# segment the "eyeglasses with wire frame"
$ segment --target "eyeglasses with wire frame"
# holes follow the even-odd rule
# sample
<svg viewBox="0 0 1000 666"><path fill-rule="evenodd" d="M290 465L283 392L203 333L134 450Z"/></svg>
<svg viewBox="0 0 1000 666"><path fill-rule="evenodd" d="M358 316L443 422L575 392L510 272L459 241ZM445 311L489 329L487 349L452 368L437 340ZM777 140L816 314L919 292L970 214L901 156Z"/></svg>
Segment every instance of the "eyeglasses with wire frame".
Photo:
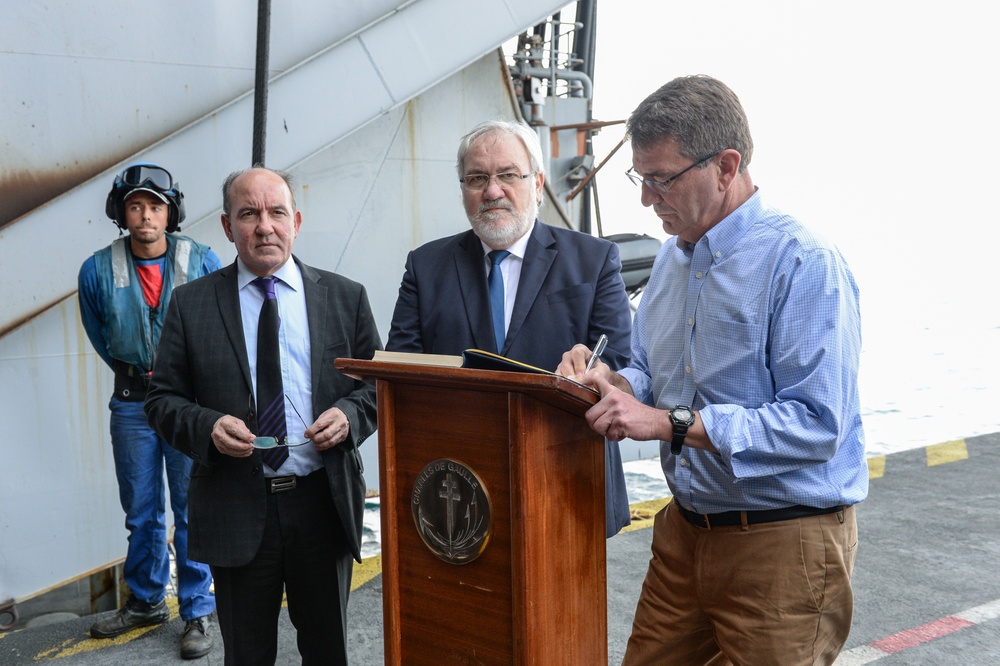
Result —
<svg viewBox="0 0 1000 666"><path fill-rule="evenodd" d="M634 172L634 167L631 167L625 174L636 186L640 186L644 184L651 189L665 195L670 193L669 185L678 179L693 168L697 167L720 154L723 151L718 151L696 161L678 173L662 181L657 180L650 178L644 178Z"/></svg>
<svg viewBox="0 0 1000 666"><path fill-rule="evenodd" d="M289 443L287 437L278 438L271 436L257 436L252 444L253 448L260 449L271 449L281 447L296 447L311 443L313 440L307 439L301 442ZM285 394L285 398L301 422L305 425L304 421L298 411L293 402ZM251 403L251 414L252 412L252 401Z"/></svg>
<svg viewBox="0 0 1000 666"><path fill-rule="evenodd" d="M468 191L483 191L488 188L490 181L495 178L498 184L503 188L509 188L520 181L528 178L534 174L534 171L523 175L516 172L505 172L493 175L483 174L470 174L458 179Z"/></svg>

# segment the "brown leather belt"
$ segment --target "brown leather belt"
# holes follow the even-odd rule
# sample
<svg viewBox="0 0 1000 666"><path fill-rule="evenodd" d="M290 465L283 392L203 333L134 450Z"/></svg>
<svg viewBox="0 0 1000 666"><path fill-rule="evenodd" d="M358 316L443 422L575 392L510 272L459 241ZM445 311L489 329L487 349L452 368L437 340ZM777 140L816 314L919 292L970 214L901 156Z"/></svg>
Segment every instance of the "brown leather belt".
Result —
<svg viewBox="0 0 1000 666"><path fill-rule="evenodd" d="M676 506L686 521L697 527L709 529L716 527L757 524L767 523L835 513L843 510L844 506L836 506L825 508L818 508L800 505L777 509L749 511L733 511L710 514L701 514L688 510L679 503L675 501Z"/></svg>

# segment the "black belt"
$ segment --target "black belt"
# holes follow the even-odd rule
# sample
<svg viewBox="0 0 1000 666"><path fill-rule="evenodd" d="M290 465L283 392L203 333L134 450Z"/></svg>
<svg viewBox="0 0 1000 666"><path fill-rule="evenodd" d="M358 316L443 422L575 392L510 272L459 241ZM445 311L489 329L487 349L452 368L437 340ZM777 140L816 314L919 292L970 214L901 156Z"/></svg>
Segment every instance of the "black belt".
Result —
<svg viewBox="0 0 1000 666"><path fill-rule="evenodd" d="M265 478L266 490L267 494L275 494L287 492L296 489L307 482L314 482L325 478L325 470L321 469L311 473L306 476L298 476L292 475L272 477Z"/></svg>
<svg viewBox="0 0 1000 666"><path fill-rule="evenodd" d="M115 380L114 385L114 394L119 400L133 402L144 400L151 380L151 373L146 372L135 366L113 359L113 367Z"/></svg>
<svg viewBox="0 0 1000 666"><path fill-rule="evenodd" d="M800 505L777 509L749 511L733 511L710 514L701 514L688 510L679 503L674 501L677 508L686 521L697 527L710 529L715 527L732 526L747 524L757 524L775 522L835 513L843 510L844 506L836 506L825 508L818 508Z"/></svg>

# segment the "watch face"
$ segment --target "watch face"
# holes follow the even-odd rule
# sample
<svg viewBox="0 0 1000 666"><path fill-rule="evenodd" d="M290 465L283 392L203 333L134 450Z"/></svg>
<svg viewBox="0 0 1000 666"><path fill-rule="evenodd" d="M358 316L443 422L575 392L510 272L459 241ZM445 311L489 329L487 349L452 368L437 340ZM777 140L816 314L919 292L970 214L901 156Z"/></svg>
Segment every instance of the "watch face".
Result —
<svg viewBox="0 0 1000 666"><path fill-rule="evenodd" d="M693 420L693 413L687 407L677 407L671 411L671 417L675 422L683 424L690 424Z"/></svg>

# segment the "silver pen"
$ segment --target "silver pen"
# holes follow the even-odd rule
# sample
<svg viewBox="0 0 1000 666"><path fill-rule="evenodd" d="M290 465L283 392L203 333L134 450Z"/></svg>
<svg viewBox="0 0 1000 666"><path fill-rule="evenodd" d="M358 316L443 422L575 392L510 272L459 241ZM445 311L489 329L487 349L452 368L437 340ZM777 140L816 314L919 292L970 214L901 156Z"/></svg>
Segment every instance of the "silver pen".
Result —
<svg viewBox="0 0 1000 666"><path fill-rule="evenodd" d="M605 334L601 334L594 348L585 370L585 373L590 371L604 352L608 339Z"/></svg>

